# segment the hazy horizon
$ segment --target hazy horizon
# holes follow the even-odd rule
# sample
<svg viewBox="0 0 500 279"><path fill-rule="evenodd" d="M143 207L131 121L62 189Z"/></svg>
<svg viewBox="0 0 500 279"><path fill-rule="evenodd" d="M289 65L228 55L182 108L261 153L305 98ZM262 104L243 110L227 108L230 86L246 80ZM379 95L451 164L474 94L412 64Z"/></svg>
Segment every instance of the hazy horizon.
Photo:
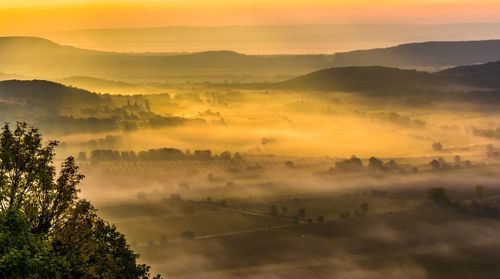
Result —
<svg viewBox="0 0 500 279"><path fill-rule="evenodd" d="M44 1L25 0L21 1L5 1L0 4L0 36L24 35L46 37L60 43L97 50L136 52L190 52L212 50L231 50L248 54L331 54L336 52L390 46L396 44L436 40L471 40L500 38L500 0L439 0L429 1L403 0L399 1L389 0L376 1L362 0L349 1L305 0L285 1L241 0L228 2L203 0L171 1L149 0L144 1L126 0L103 1L87 0L64 0Z"/></svg>
<svg viewBox="0 0 500 279"><path fill-rule="evenodd" d="M452 23L448 24L314 24L279 25L190 26L168 26L121 28L106 28L67 30L45 33L31 34L49 39L61 44L87 49L104 51L141 53L147 52L182 53L225 50L253 55L329 54L366 49L393 47L402 44L432 41L456 41L500 39L500 23Z"/></svg>
<svg viewBox="0 0 500 279"><path fill-rule="evenodd" d="M391 279L500 278L500 63L500 0L110 0L0 0L0 123L4 123L0 130L0 278L135 278L204 279Z"/></svg>

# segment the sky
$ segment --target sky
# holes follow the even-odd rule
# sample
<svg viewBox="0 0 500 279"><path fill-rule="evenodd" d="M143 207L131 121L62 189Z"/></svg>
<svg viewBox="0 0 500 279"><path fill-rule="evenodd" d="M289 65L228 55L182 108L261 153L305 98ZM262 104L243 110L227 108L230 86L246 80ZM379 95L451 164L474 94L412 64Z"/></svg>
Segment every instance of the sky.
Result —
<svg viewBox="0 0 500 279"><path fill-rule="evenodd" d="M82 0L0 0L0 35L24 35L56 31L80 29L167 26L208 26L241 25L283 25L308 24L424 23L428 24L466 22L500 22L500 0L351 0L347 1L331 0L204 0L144 0L139 2L123 0L108 1Z"/></svg>

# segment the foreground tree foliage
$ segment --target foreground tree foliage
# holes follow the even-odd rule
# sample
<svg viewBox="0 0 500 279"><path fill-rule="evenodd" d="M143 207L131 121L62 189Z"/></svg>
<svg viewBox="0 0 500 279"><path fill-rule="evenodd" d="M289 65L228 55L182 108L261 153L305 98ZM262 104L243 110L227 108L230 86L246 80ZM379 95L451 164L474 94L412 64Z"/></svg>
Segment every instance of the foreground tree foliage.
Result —
<svg viewBox="0 0 500 279"><path fill-rule="evenodd" d="M35 128L29 127L24 123L18 123L14 131L7 124L3 126L0 138L0 274L2 278L149 278L149 267L136 262L137 256L129 247L124 237L116 228L97 216L96 211L88 201L78 199L77 195L79 191L77 186L84 176L80 173L73 157L68 157L62 164L58 174L53 162L57 141L51 141L44 146L41 134Z"/></svg>

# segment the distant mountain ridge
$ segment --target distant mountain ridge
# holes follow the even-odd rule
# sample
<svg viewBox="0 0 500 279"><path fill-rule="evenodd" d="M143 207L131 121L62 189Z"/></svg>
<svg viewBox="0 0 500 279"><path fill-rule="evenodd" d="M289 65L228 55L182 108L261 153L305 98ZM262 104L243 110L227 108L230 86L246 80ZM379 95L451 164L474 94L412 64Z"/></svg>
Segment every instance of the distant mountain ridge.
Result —
<svg viewBox="0 0 500 279"><path fill-rule="evenodd" d="M208 49L228 49L243 53L289 54L300 53L321 53L330 54L349 51L356 49L370 49L390 46L403 43L437 41L477 40L485 38L500 38L500 23L454 23L450 24L307 24L251 26L162 26L130 28L106 28L71 30L45 34L46 38L59 42L69 43L87 49L96 49L125 52L129 51L160 52L164 51L173 52L194 52Z"/></svg>
<svg viewBox="0 0 500 279"><path fill-rule="evenodd" d="M466 65L495 61L500 60L500 40L484 40L480 41L442 41L404 44L393 47L367 50L359 50L334 54L333 62L337 67L344 66L371 66L376 65L380 66L401 67L406 67L410 66L419 67L436 67Z"/></svg>
<svg viewBox="0 0 500 279"><path fill-rule="evenodd" d="M245 75L292 75L327 67L331 65L325 55L260 56L246 55L230 51L209 51L189 54L137 53L122 53L87 50L57 44L45 39L30 37L0 37L0 66L3 71L46 79L59 79L70 76L90 76L107 79L132 80L149 80L164 81L180 75L200 76L213 75L218 76L221 81L227 76L234 77Z"/></svg>
<svg viewBox="0 0 500 279"><path fill-rule="evenodd" d="M45 39L33 37L0 37L0 71L13 74L41 79L59 80L72 76L89 76L102 79L136 82L161 82L177 80L199 82L206 81L219 82L223 81L252 82L266 82L283 80L306 73L334 67L355 66L378 66L408 68L433 68L438 69L460 65L475 64L500 60L500 40L453 42L429 42L408 44L382 49L363 50L326 55L247 55L229 51L211 51L183 54L161 53L126 53L95 51L61 45Z"/></svg>

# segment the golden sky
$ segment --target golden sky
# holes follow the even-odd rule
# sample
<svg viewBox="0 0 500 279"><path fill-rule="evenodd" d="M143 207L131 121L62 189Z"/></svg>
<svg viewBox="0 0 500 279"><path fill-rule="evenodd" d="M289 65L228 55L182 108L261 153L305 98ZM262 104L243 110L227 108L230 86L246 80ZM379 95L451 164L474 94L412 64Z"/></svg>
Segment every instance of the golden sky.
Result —
<svg viewBox="0 0 500 279"><path fill-rule="evenodd" d="M351 0L347 1L331 0L265 0L148 0L140 1L116 0L112 1L82 0L0 0L0 34L18 35L76 29L130 27L171 26L187 25L195 26L234 25L263 25L349 23L439 23L472 22L500 22L500 0Z"/></svg>

